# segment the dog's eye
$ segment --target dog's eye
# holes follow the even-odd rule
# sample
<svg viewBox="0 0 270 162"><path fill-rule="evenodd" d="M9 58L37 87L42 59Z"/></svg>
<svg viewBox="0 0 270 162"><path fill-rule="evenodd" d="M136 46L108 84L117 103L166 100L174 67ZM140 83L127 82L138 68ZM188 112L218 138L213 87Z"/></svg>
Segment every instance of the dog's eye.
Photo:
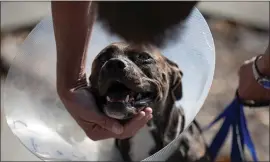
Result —
<svg viewBox="0 0 270 162"><path fill-rule="evenodd" d="M107 61L107 57L103 56L99 57L100 64L101 62L102 64L106 62Z"/></svg>

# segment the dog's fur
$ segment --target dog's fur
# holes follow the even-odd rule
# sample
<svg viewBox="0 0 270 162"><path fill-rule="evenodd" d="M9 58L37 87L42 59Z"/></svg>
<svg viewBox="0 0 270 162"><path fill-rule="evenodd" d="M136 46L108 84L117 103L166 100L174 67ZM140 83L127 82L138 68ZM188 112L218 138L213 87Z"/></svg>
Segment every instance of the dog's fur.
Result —
<svg viewBox="0 0 270 162"><path fill-rule="evenodd" d="M175 100L180 100L182 97L182 84L181 79L183 75L181 71L175 63L165 57L153 46L146 46L138 48L128 44L122 43L113 43L101 51L94 60L92 66L92 70L90 78L90 91L94 94L97 104L101 111L111 117L119 119L123 124L136 115L139 110L148 106L153 109L153 118L148 124L154 139L156 146L150 153L150 155L161 149L177 137L183 130L185 123L184 115L181 109L173 107ZM206 147L198 131L198 125L192 124L189 129L184 134L180 142L181 147L177 155L182 157L187 160L195 161L203 157L205 154ZM130 104L125 104L124 100L120 102L106 102L106 96L109 92L110 87L115 80L126 86L130 90L137 93L147 93L150 97L151 100L139 106L130 106ZM129 155L130 149L130 138L116 141L116 145L120 151L125 161L132 161ZM201 151L196 151L193 149L195 145L191 146L190 143L199 142ZM114 91L114 96L116 93L118 98L121 94L117 94L118 90Z"/></svg>

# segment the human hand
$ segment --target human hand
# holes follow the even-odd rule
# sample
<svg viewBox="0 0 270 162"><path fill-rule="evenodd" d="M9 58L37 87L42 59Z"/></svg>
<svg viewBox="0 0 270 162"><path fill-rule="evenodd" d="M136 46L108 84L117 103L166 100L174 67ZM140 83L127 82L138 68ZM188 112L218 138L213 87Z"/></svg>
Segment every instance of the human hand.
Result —
<svg viewBox="0 0 270 162"><path fill-rule="evenodd" d="M80 126L84 131L89 138L95 141L100 140L111 138L124 139L135 135L152 117L152 108L147 108L143 111L142 111L135 117L125 125L121 125L117 120L110 118L101 113L98 109L93 96L91 93L84 89L83 89L72 92L65 92L70 94L63 95L59 95L62 101L66 108L75 120Z"/></svg>
<svg viewBox="0 0 270 162"><path fill-rule="evenodd" d="M253 60L252 59L247 61L240 67L239 74L239 86L238 93L240 98L244 100L252 100L260 102L261 101L269 101L270 99L270 90L268 90L264 88L256 81L254 75L253 77L252 64ZM267 65L265 64L264 64L258 61L258 66L263 65ZM268 60L265 58L270 56L264 55L267 56L261 61ZM265 68L261 67L262 70Z"/></svg>

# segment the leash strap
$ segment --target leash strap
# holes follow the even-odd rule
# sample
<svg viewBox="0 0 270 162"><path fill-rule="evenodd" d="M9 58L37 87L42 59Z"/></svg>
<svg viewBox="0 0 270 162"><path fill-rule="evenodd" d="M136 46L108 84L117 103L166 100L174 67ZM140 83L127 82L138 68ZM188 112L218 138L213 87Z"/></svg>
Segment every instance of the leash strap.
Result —
<svg viewBox="0 0 270 162"><path fill-rule="evenodd" d="M232 132L231 159L232 162L245 162L244 149L246 145L251 154L254 161L254 162L258 162L258 157L257 159L256 151L249 132L248 129L244 112L243 108L244 108L243 104L241 103L236 95L234 99L217 118L210 123L207 127L202 130L205 131L209 129L219 121L222 119L224 119L223 123L213 140L210 146L209 147L209 153L213 162L216 158L221 148L225 141L231 127Z"/></svg>
<svg viewBox="0 0 270 162"><path fill-rule="evenodd" d="M255 147L251 138L247 125L246 120L243 109L243 105L241 105L240 112L241 127L242 129L244 144L246 144L251 154L254 161L257 162L258 160L256 153Z"/></svg>

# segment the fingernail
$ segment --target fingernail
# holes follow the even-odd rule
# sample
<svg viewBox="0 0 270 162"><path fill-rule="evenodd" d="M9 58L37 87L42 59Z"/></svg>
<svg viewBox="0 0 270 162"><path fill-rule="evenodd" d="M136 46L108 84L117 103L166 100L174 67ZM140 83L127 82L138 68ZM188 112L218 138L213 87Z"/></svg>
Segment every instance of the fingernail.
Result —
<svg viewBox="0 0 270 162"><path fill-rule="evenodd" d="M115 134L119 134L123 133L123 127L122 126L118 124L114 124L112 128L112 130Z"/></svg>
<svg viewBox="0 0 270 162"><path fill-rule="evenodd" d="M149 107L144 110L148 113L152 113L152 109Z"/></svg>

